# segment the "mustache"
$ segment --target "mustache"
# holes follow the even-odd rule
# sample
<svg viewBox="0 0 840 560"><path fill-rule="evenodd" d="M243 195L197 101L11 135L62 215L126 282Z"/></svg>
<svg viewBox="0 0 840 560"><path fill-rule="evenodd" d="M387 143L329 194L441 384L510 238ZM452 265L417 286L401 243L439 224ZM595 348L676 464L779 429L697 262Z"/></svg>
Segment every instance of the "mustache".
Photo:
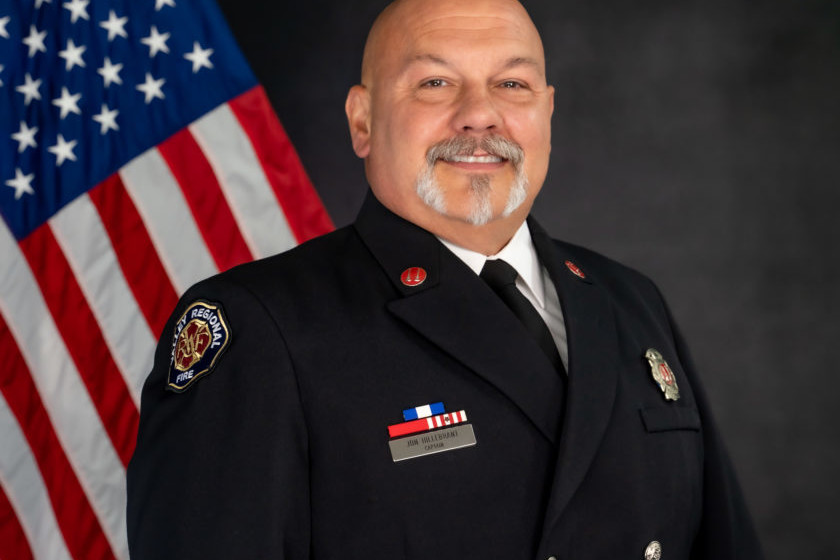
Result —
<svg viewBox="0 0 840 560"><path fill-rule="evenodd" d="M430 147L426 156L427 163L431 166L439 159L450 159L458 155L471 155L479 149L489 154L510 161L515 165L521 164L524 159L524 151L518 143L496 134L491 134L481 138L459 135L437 143Z"/></svg>

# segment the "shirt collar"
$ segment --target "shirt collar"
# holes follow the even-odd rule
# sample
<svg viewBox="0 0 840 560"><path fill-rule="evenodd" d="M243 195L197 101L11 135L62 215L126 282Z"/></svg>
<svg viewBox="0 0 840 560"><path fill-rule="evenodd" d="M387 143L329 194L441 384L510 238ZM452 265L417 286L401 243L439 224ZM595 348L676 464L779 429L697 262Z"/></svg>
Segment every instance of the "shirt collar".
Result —
<svg viewBox="0 0 840 560"><path fill-rule="evenodd" d="M541 306L545 305L545 291L540 263L530 233L527 222L523 222L509 242L497 254L486 256L482 254L459 246L446 240L439 238L441 242L477 274L479 275L487 259L502 259L512 266L517 272L527 288L531 291Z"/></svg>

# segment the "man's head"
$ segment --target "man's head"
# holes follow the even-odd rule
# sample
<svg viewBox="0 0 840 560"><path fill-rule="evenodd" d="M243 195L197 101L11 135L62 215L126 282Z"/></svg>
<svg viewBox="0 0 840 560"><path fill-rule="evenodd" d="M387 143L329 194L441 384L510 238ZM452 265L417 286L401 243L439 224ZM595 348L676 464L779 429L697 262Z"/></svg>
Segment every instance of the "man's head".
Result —
<svg viewBox="0 0 840 560"><path fill-rule="evenodd" d="M355 152L365 160L367 176L376 197L392 211L430 231L463 246L490 253L504 245L527 214L546 176L550 149L550 118L553 107L553 89L546 85L543 48L538 33L524 8L515 0L397 0L382 12L371 30L364 52L361 85L352 88L345 103Z"/></svg>

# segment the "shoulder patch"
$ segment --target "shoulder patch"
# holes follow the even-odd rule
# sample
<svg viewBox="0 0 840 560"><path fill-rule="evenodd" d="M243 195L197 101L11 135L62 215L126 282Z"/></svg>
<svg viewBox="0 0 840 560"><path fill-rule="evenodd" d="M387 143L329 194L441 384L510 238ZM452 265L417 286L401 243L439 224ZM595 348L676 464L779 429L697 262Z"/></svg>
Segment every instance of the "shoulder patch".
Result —
<svg viewBox="0 0 840 560"><path fill-rule="evenodd" d="M211 372L230 343L231 332L225 319L220 304L197 300L188 307L177 323L174 331L169 372L166 389L176 392L183 392L196 380Z"/></svg>

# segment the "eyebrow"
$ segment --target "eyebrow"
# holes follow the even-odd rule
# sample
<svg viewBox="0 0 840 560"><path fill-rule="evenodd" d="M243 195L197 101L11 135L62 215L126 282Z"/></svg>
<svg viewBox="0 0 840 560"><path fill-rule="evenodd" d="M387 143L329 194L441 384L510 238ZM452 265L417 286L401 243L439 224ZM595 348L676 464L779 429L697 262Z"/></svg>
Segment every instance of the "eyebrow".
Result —
<svg viewBox="0 0 840 560"><path fill-rule="evenodd" d="M417 62L430 62L446 66L452 66L446 60L436 55L430 53L421 54L415 55L409 59L408 63L411 64Z"/></svg>
<svg viewBox="0 0 840 560"><path fill-rule="evenodd" d="M537 69L541 69L541 66L537 60L533 58L527 57L512 57L504 64L503 69L508 69L520 66L531 66Z"/></svg>

